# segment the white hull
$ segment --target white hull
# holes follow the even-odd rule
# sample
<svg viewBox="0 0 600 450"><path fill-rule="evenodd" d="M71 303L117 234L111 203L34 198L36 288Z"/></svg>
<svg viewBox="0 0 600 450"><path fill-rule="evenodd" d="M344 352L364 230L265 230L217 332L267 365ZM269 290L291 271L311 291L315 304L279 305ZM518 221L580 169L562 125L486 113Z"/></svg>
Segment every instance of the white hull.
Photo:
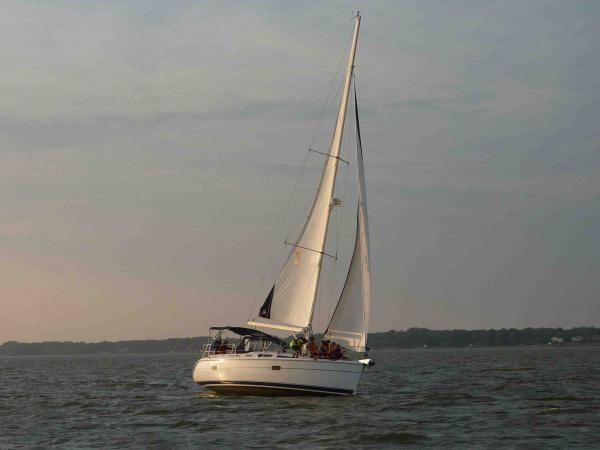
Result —
<svg viewBox="0 0 600 450"><path fill-rule="evenodd" d="M197 361L193 370L193 379L200 385L218 392L260 395L349 395L355 394L363 371L367 364L357 361L343 361L315 360L306 357L292 358L289 354L252 352L244 354L209 355Z"/></svg>

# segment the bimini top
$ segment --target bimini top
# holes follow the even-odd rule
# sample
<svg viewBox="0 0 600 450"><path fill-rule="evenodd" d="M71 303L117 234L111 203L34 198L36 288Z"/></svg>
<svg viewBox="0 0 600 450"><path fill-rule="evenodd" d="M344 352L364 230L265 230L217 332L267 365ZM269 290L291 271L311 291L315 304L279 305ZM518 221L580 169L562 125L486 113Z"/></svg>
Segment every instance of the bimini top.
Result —
<svg viewBox="0 0 600 450"><path fill-rule="evenodd" d="M283 340L277 337L270 335L258 330L251 328L228 326L221 327L210 327L210 330L217 330L221 331L226 330L232 331L232 332L241 336L249 336L254 339L258 339L266 341L269 341L281 346L283 348L287 348L287 343Z"/></svg>

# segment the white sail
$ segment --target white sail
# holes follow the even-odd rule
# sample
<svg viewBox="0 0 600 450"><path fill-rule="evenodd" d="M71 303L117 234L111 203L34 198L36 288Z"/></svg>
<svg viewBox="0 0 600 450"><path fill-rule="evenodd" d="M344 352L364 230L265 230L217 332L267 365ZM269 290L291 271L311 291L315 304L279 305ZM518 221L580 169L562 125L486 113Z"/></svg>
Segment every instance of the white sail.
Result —
<svg viewBox="0 0 600 450"><path fill-rule="evenodd" d="M360 21L360 16L356 15L353 37L335 129L333 134L329 153L326 158L320 183L309 215L300 235L274 285L256 317L248 322L250 325L294 331L300 331L311 326L314 304L316 296L326 238L333 192L350 88Z"/></svg>
<svg viewBox="0 0 600 450"><path fill-rule="evenodd" d="M350 264L348 274L338 303L325 333L325 338L336 342L356 351L364 351L366 347L371 297L369 241L365 178L358 115L358 110L355 91L355 104L357 135L357 165L359 184L359 199L358 204L356 237L354 251Z"/></svg>

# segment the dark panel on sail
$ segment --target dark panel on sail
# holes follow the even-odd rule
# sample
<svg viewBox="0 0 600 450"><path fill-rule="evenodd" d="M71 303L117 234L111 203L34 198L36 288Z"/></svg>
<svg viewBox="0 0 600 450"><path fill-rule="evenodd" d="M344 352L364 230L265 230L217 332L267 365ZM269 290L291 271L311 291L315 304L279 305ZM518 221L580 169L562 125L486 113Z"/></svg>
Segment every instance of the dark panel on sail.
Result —
<svg viewBox="0 0 600 450"><path fill-rule="evenodd" d="M270 319L272 302L274 294L274 290L275 286L273 286L263 305L261 307L259 312L259 316L265 318Z"/></svg>

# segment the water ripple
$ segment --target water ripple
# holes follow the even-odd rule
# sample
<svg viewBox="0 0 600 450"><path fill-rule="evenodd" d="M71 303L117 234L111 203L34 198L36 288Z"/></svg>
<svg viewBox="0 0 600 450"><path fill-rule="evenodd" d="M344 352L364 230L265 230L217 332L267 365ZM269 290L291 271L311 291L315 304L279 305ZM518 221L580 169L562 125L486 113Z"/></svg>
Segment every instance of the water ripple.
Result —
<svg viewBox="0 0 600 450"><path fill-rule="evenodd" d="M191 370L196 354L79 356L75 357L0 357L0 448L125 448L230 448L404 448L596 448L600 438L600 347L530 347L483 349L445 349L372 351L377 363L363 378L358 397L304 397L276 398L223 396L200 388L191 381Z"/></svg>

